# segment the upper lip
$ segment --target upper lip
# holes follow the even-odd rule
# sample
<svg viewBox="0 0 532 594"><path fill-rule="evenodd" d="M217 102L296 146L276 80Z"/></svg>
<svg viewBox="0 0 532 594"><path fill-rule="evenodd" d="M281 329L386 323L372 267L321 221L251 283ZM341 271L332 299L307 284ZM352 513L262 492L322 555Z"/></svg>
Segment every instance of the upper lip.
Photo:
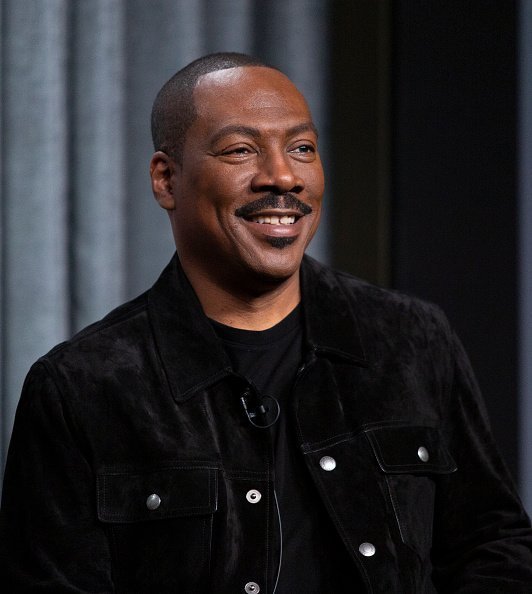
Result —
<svg viewBox="0 0 532 594"><path fill-rule="evenodd" d="M312 207L299 199L293 193L289 193L282 195L276 195L271 193L263 196L235 210L235 215L247 219L258 216L295 216L299 218L304 215L312 213Z"/></svg>

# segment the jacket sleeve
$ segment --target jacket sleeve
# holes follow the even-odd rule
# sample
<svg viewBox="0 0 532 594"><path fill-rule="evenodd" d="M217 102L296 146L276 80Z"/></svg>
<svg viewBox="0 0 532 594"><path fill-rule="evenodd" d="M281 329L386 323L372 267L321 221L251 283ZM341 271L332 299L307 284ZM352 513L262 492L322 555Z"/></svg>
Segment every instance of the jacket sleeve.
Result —
<svg viewBox="0 0 532 594"><path fill-rule="evenodd" d="M56 384L44 364L37 362L27 376L18 407L6 465L0 517L0 582L4 592L17 593L24 592L55 593L108 593L114 591L111 578L110 552L107 538L95 516L95 479L90 466L76 440L76 431Z"/></svg>
<svg viewBox="0 0 532 594"><path fill-rule="evenodd" d="M532 590L532 533L529 520L522 506L511 478L499 454L491 433L486 411L468 359L458 338L452 332L451 339L452 374L453 379L444 404L444 432L457 466L456 472L441 479L436 500L433 547L434 579L438 592L458 594L484 594L488 592L515 594L530 594Z"/></svg>

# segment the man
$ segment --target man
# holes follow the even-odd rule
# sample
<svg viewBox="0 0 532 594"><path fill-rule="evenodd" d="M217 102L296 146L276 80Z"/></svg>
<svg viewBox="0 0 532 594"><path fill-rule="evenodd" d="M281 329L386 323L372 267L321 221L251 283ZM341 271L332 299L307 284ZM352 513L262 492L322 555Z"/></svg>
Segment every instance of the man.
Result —
<svg viewBox="0 0 532 594"><path fill-rule="evenodd" d="M178 252L153 288L42 357L29 373L18 409L6 471L2 513L2 579L10 592L96 593L108 592L335 593L528 593L532 592L532 531L490 434L485 412L465 354L441 312L429 304L372 286L302 256L318 225L324 183L315 128L304 98L281 72L241 54L216 54L196 60L169 80L156 98L151 121L156 151L149 165L155 197L169 215Z"/></svg>

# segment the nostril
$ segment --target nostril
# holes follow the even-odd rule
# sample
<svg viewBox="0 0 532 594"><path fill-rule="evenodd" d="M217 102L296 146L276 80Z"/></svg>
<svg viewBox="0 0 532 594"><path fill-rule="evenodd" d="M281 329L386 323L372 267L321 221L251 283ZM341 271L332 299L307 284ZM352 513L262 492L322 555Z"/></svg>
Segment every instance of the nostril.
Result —
<svg viewBox="0 0 532 594"><path fill-rule="evenodd" d="M284 155L274 156L270 154L269 158L266 154L258 165L259 169L251 182L253 191L267 191L279 194L288 192L299 193L304 189L304 181L294 171L290 162L286 159Z"/></svg>
<svg viewBox="0 0 532 594"><path fill-rule="evenodd" d="M288 176L276 176L259 173L252 180L252 190L256 192L267 192L279 195L289 193L299 194L303 191L305 186L302 180L292 175Z"/></svg>

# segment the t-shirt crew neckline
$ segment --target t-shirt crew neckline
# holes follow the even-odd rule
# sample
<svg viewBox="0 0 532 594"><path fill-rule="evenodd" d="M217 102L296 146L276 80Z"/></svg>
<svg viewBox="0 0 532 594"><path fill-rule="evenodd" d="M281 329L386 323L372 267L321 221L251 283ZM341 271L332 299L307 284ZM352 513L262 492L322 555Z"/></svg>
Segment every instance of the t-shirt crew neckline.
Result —
<svg viewBox="0 0 532 594"><path fill-rule="evenodd" d="M288 315L275 325L270 328L263 330L249 330L237 328L223 324L213 319L209 319L217 334L224 342L250 347L256 346L261 348L265 345L271 345L283 339L289 334L300 328L302 313L301 304L298 304Z"/></svg>

